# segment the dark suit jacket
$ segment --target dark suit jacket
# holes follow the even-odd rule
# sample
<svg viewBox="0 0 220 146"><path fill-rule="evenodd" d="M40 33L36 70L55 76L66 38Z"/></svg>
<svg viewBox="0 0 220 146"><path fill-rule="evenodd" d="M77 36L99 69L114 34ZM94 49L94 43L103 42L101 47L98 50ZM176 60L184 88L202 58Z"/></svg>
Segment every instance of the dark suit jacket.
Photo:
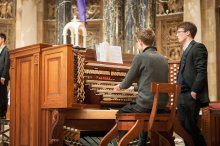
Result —
<svg viewBox="0 0 220 146"><path fill-rule="evenodd" d="M7 84L10 79L9 73L10 65L9 50L6 46L5 46L0 54L0 77L6 78L5 79L5 83L7 86Z"/></svg>
<svg viewBox="0 0 220 146"><path fill-rule="evenodd" d="M208 90L207 71L207 65L208 53L206 48L204 45L193 40L194 41L191 41L189 45L185 51L187 51L185 63L183 67L182 73L183 75L183 81L187 86L191 88L191 91L193 91L197 93L197 99L201 104L202 106L205 105L210 102L208 94Z"/></svg>

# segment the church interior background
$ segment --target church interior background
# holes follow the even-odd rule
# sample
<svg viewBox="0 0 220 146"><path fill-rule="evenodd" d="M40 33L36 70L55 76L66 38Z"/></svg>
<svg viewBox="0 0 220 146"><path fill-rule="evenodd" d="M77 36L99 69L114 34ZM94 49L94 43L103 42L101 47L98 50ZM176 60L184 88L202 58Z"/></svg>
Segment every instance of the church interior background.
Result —
<svg viewBox="0 0 220 146"><path fill-rule="evenodd" d="M210 97L212 101L219 99L220 91L220 82L219 75L220 65L218 57L220 52L219 49L219 39L220 33L219 29L220 19L220 0L149 0L150 6L146 6L146 1L142 0L133 1L131 0L87 0L87 13L86 11L87 22L86 26L88 35L87 36L87 48L94 48L95 44L106 41L111 45L117 45L122 46L123 52L130 53L137 53L133 46L134 40L133 34L136 28L141 27L155 27L157 38L156 46L161 53L172 60L179 60L181 53L181 47L177 41L176 36L176 30L175 26L182 21L193 21L198 27L198 33L195 40L203 42L207 46L209 54L208 67L209 91ZM78 16L76 0L68 0L64 2L70 4L63 4L64 0L0 0L0 31L8 35L7 44L10 49L14 49L25 46L38 43L59 44L63 43L59 39L59 30L62 24L72 20L74 16ZM146 9L150 9L151 11L146 11ZM64 16L59 15L59 10L62 15ZM126 33L130 31L132 32L130 34ZM155 13L156 19L153 18ZM152 14L145 14L148 12ZM152 18L155 22L151 20Z"/></svg>
<svg viewBox="0 0 220 146"><path fill-rule="evenodd" d="M86 22L87 37L86 48L94 49L96 44L104 42L107 42L111 45L121 46L124 53L136 54L135 41L134 34L138 27L152 27L156 32L156 44L158 51L170 60L179 61L182 53L182 47L178 42L176 38L176 26L183 21L190 21L196 24L198 28L198 31L195 40L205 44L208 50L208 72L209 94L211 101L220 101L220 57L219 59L220 51L220 0L87 0L86 5L86 10L87 24ZM0 32L4 33L8 36L6 43L10 50L11 50L35 44L42 43L56 45L62 44L62 31L66 23L70 22L76 15L78 20L78 9L76 4L76 0L0 0ZM32 137L36 137L35 131L39 132L37 129L38 124L34 130L29 127L32 131Z"/></svg>

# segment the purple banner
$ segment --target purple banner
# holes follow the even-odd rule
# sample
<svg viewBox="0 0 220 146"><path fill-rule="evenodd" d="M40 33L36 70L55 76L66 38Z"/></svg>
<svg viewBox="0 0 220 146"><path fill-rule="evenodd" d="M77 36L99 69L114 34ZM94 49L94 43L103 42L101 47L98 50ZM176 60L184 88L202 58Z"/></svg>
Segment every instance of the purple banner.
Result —
<svg viewBox="0 0 220 146"><path fill-rule="evenodd" d="M86 22L86 0L77 0L77 5L79 14L79 18L80 22Z"/></svg>

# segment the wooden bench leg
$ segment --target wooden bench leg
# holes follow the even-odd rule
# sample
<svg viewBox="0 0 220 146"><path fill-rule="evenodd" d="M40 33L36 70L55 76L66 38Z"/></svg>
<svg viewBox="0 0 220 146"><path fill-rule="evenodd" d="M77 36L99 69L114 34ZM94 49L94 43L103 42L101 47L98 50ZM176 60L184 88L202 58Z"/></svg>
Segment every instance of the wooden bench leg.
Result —
<svg viewBox="0 0 220 146"><path fill-rule="evenodd" d="M115 126L102 138L100 143L99 146L106 146L114 139L118 137L118 131L117 124L115 124Z"/></svg>
<svg viewBox="0 0 220 146"><path fill-rule="evenodd" d="M143 131L144 124L144 120L137 120L135 124L133 126L120 140L118 144L118 146L124 146L128 145L129 142L135 138L139 136L138 135Z"/></svg>

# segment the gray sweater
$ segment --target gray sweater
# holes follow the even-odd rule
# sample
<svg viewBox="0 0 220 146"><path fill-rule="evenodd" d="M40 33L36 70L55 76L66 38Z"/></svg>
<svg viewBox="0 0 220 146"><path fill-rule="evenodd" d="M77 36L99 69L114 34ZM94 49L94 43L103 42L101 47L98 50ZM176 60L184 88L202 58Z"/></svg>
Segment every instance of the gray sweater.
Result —
<svg viewBox="0 0 220 146"><path fill-rule="evenodd" d="M133 82L137 81L137 86L138 96L136 100L137 104L144 108L150 109L152 108L153 98L154 96L150 88L151 82L156 82L167 83L168 81L168 63L166 58L157 52L155 47L148 47L141 53L136 55L133 60L131 66L131 67L123 81L121 82L120 87L121 89L125 89L129 88L132 84ZM160 94L158 109L164 109L168 101L168 95L166 94Z"/></svg>

